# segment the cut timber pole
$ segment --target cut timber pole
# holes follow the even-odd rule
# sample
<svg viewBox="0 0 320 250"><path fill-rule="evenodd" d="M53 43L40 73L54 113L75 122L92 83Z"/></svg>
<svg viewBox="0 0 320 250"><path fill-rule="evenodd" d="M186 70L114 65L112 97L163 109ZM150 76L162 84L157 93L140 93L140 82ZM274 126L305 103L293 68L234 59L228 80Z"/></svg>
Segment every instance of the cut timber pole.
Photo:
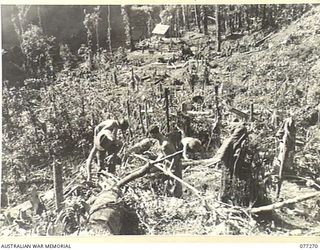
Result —
<svg viewBox="0 0 320 250"><path fill-rule="evenodd" d="M161 83L159 83L159 97L162 98L163 97L163 93L162 95L163 91L163 88Z"/></svg>
<svg viewBox="0 0 320 250"><path fill-rule="evenodd" d="M126 184L130 181L136 178L138 178L146 174L148 170L151 166L153 166L157 168L165 174L169 176L188 188L193 191L196 196L200 199L207 210L208 211L212 211L213 208L208 204L204 197L202 197L199 191L195 188L177 176L169 170L163 167L162 165L158 164L159 163L164 160L170 158L174 156L182 153L184 151L180 151L176 152L161 159L155 161L151 161L147 158L144 157L140 155L134 154L133 155L138 158L148 162L146 165L145 165L140 169L134 172L118 182L117 187L120 187Z"/></svg>
<svg viewBox="0 0 320 250"><path fill-rule="evenodd" d="M113 73L113 80L115 85L118 85L118 80L116 70L114 70Z"/></svg>
<svg viewBox="0 0 320 250"><path fill-rule="evenodd" d="M217 85L213 88L215 88L215 102L216 112L218 120L221 120L221 116L219 108L219 103L218 94L218 90L219 86Z"/></svg>
<svg viewBox="0 0 320 250"><path fill-rule="evenodd" d="M61 165L56 163L56 160L54 155L53 158L53 175L54 183L55 199L56 211L60 211L62 207L63 197L63 186L62 171L62 167Z"/></svg>
<svg viewBox="0 0 320 250"><path fill-rule="evenodd" d="M250 121L253 122L254 120L254 106L252 102L250 104Z"/></svg>
<svg viewBox="0 0 320 250"><path fill-rule="evenodd" d="M146 131L148 131L149 125L148 109L148 102L149 101L145 100L145 111L144 115L145 117Z"/></svg>
<svg viewBox="0 0 320 250"><path fill-rule="evenodd" d="M131 139L133 136L133 134L131 128L131 121L130 123L131 119L131 114L130 107L130 103L129 98L126 102L127 113L127 117L129 125L129 134Z"/></svg>
<svg viewBox="0 0 320 250"><path fill-rule="evenodd" d="M146 135L146 131L143 123L142 108L140 104L139 106L139 116L140 124L144 135L145 133Z"/></svg>
<svg viewBox="0 0 320 250"><path fill-rule="evenodd" d="M181 150L157 160L151 161L148 159L140 155L134 154L133 153L134 156L139 158L148 162L147 164L146 164L142 167L121 179L116 185L117 188L121 188L122 187L128 183L134 180L143 176L148 173L150 168L155 165L155 164L160 163L165 160L170 159L175 156L180 154L184 151Z"/></svg>
<svg viewBox="0 0 320 250"><path fill-rule="evenodd" d="M132 67L131 72L131 87L134 92L136 89L136 83L134 75L134 70Z"/></svg>
<svg viewBox="0 0 320 250"><path fill-rule="evenodd" d="M290 199L286 200L287 201L280 202L265 206L259 207L257 207L249 209L249 212L254 213L258 213L260 212L274 210L283 207L287 205L292 204L306 200L317 196L320 196L320 192L318 191L313 193L307 194Z"/></svg>
<svg viewBox="0 0 320 250"><path fill-rule="evenodd" d="M170 121L169 106L169 89L167 88L166 87L164 92L165 98L165 102L166 118L167 131L169 134L170 130Z"/></svg>

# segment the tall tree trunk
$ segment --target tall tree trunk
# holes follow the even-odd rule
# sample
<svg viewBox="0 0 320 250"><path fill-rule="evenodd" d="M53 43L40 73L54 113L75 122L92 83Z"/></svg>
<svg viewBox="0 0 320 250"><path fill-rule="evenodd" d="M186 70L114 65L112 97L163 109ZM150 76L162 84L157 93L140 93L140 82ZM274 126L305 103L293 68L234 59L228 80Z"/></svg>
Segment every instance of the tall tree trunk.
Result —
<svg viewBox="0 0 320 250"><path fill-rule="evenodd" d="M207 10L206 6L202 5L201 6L201 18L203 29L203 33L206 35L208 35L208 25Z"/></svg>
<svg viewBox="0 0 320 250"><path fill-rule="evenodd" d="M188 6L186 5L182 5L182 9L183 21L185 30L189 31L190 29L189 21L188 16Z"/></svg>
<svg viewBox="0 0 320 250"><path fill-rule="evenodd" d="M194 5L195 15L195 19L197 26L199 34L200 33L202 33L201 28L200 20L199 16L198 9L197 5Z"/></svg>
<svg viewBox="0 0 320 250"><path fill-rule="evenodd" d="M176 15L176 36L179 37L180 37L180 6L177 6Z"/></svg>
<svg viewBox="0 0 320 250"><path fill-rule="evenodd" d="M238 26L237 27L239 30L242 29L243 26L242 21L242 14L241 16L242 9L243 8L239 7L237 15L238 17Z"/></svg>
<svg viewBox="0 0 320 250"><path fill-rule="evenodd" d="M251 7L247 5L245 11L246 28L246 30L247 30L249 31L251 26L250 13L249 8Z"/></svg>
<svg viewBox="0 0 320 250"><path fill-rule="evenodd" d="M96 48L97 46L96 50L98 51L100 47L99 40L99 18L97 18L95 22L95 26L96 38Z"/></svg>
<svg viewBox="0 0 320 250"><path fill-rule="evenodd" d="M269 5L268 8L268 13L267 18L269 27L275 28L274 27L275 25L273 16L274 14L273 5Z"/></svg>
<svg viewBox="0 0 320 250"><path fill-rule="evenodd" d="M131 6L129 5L122 5L121 8L122 15L125 27L126 39L126 43L128 47L129 47L131 51L134 51L134 45L132 35L132 29L130 17Z"/></svg>
<svg viewBox="0 0 320 250"><path fill-rule="evenodd" d="M266 13L266 6L264 3L262 6L262 29L266 29L268 25Z"/></svg>
<svg viewBox="0 0 320 250"><path fill-rule="evenodd" d="M232 34L233 34L234 30L234 18L237 17L233 14L234 10L234 6L233 5L229 5L228 21L229 33Z"/></svg>
<svg viewBox="0 0 320 250"><path fill-rule="evenodd" d="M148 11L148 19L147 23L148 37L151 37L152 35L152 31L154 26L153 23L153 19L151 13L151 11Z"/></svg>
<svg viewBox="0 0 320 250"><path fill-rule="evenodd" d="M41 10L41 6L39 6L41 5L37 6L37 10L38 20L38 24L42 31L44 32L43 26L42 25Z"/></svg>
<svg viewBox="0 0 320 250"><path fill-rule="evenodd" d="M215 18L216 16L216 48L217 52L221 52L221 27L220 10L220 5L216 5Z"/></svg>
<svg viewBox="0 0 320 250"><path fill-rule="evenodd" d="M107 48L108 48L110 53L112 53L112 48L111 33L111 16L110 18L111 13L110 9L110 5L108 5L107 8Z"/></svg>

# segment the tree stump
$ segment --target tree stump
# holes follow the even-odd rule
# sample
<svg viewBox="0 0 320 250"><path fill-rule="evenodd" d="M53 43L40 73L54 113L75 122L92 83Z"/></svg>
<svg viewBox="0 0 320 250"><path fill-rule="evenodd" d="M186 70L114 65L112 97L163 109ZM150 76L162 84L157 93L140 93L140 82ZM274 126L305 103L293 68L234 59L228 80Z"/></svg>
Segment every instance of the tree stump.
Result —
<svg viewBox="0 0 320 250"><path fill-rule="evenodd" d="M249 206L250 202L252 202L254 198L254 187L253 189L254 182L251 167L246 161L247 150L246 143L248 136L247 129L243 124L239 124L236 128L233 129L233 133L229 138L225 140L219 149L215 157L221 160L222 164L222 173L220 197L223 202L230 203L234 205L243 206Z"/></svg>

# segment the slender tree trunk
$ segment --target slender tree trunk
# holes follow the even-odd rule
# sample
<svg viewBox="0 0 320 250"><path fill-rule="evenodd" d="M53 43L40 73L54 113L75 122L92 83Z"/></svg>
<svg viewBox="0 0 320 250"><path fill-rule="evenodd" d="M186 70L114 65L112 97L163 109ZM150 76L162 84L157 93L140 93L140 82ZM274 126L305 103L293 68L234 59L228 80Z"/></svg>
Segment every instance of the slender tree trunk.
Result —
<svg viewBox="0 0 320 250"><path fill-rule="evenodd" d="M190 29L189 21L188 16L188 6L186 5L182 5L182 9L183 21L185 30L189 31Z"/></svg>
<svg viewBox="0 0 320 250"><path fill-rule="evenodd" d="M267 14L268 23L269 27L273 27L275 26L274 21L273 15L274 15L273 5L269 5L268 8L268 16Z"/></svg>
<svg viewBox="0 0 320 250"><path fill-rule="evenodd" d="M254 13L253 17L254 15L257 19L259 16L259 7L262 5L253 5Z"/></svg>
<svg viewBox="0 0 320 250"><path fill-rule="evenodd" d="M266 29L268 25L266 13L266 6L264 3L262 6L262 29Z"/></svg>
<svg viewBox="0 0 320 250"><path fill-rule="evenodd" d="M228 19L229 33L232 34L233 34L234 30L234 18L237 17L233 14L230 13L233 13L234 9L234 7L235 6L231 5L229 7Z"/></svg>
<svg viewBox="0 0 320 250"><path fill-rule="evenodd" d="M240 6L238 13L237 12L238 18L238 28L239 30L243 27L242 20L242 15L241 14L242 10Z"/></svg>
<svg viewBox="0 0 320 250"><path fill-rule="evenodd" d="M197 5L194 5L195 15L195 19L197 26L199 34L200 33L202 33L201 29L201 25L199 16L198 9Z"/></svg>
<svg viewBox="0 0 320 250"><path fill-rule="evenodd" d="M126 42L131 51L134 51L134 45L132 35L132 29L130 17L130 12L131 6L126 5L122 5L124 6L121 6L121 10L124 23L125 27L126 38L127 40Z"/></svg>
<svg viewBox="0 0 320 250"><path fill-rule="evenodd" d="M246 28L249 32L251 25L250 14L249 7L250 6L246 6L245 15L246 24Z"/></svg>
<svg viewBox="0 0 320 250"><path fill-rule="evenodd" d="M216 11L215 15L216 19L216 48L217 52L221 52L221 27L220 10L219 11L220 7L219 5L218 5L216 5Z"/></svg>
<svg viewBox="0 0 320 250"><path fill-rule="evenodd" d="M176 36L179 37L180 37L180 6L177 6L176 15Z"/></svg>
<svg viewBox="0 0 320 250"><path fill-rule="evenodd" d="M153 23L153 19L151 13L151 11L148 11L148 18L147 25L148 33L148 37L151 37L152 35L152 31L154 26Z"/></svg>
<svg viewBox="0 0 320 250"><path fill-rule="evenodd" d="M202 5L201 8L201 18L203 29L203 33L206 35L208 35L208 23L207 14L207 10L206 6Z"/></svg>
<svg viewBox="0 0 320 250"><path fill-rule="evenodd" d="M41 28L43 32L44 32L44 30L42 24L41 11L41 7L40 4L37 8L38 22L39 27Z"/></svg>
<svg viewBox="0 0 320 250"><path fill-rule="evenodd" d="M95 33L96 31L96 48L97 46L96 50L98 51L100 47L99 40L99 20L97 17L95 27L96 28Z"/></svg>
<svg viewBox="0 0 320 250"><path fill-rule="evenodd" d="M112 48L111 33L111 16L110 5L108 5L107 8L107 46L109 50L110 53L112 53Z"/></svg>

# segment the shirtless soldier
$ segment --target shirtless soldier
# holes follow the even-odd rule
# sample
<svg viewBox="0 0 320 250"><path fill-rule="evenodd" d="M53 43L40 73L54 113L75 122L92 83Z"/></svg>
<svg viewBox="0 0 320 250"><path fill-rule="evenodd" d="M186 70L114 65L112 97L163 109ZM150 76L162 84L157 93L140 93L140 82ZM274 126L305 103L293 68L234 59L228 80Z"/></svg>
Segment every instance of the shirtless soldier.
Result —
<svg viewBox="0 0 320 250"><path fill-rule="evenodd" d="M99 170L104 169L103 164L107 153L110 157L110 160L114 160L122 146L122 142L117 139L118 130L120 129L124 137L126 129L130 126L126 120L122 119L120 121L109 119L102 122L95 127L94 134L94 144L87 161L86 168L87 166L87 180L91 182L91 163L93 158L96 153L97 157L97 161L99 168ZM108 171L114 173L115 169L113 168L109 168Z"/></svg>
<svg viewBox="0 0 320 250"><path fill-rule="evenodd" d="M159 142L161 147L162 153L166 156L170 155L176 152L176 149L173 143L166 137L160 133L159 128L158 126L154 125L149 128L149 133L151 137L157 139ZM176 180L172 179L169 181L174 183L172 184L167 186L168 190L170 194L179 199L182 195L182 187L181 183ZM173 167L172 171L174 175L182 179L182 167L179 154L173 157Z"/></svg>

